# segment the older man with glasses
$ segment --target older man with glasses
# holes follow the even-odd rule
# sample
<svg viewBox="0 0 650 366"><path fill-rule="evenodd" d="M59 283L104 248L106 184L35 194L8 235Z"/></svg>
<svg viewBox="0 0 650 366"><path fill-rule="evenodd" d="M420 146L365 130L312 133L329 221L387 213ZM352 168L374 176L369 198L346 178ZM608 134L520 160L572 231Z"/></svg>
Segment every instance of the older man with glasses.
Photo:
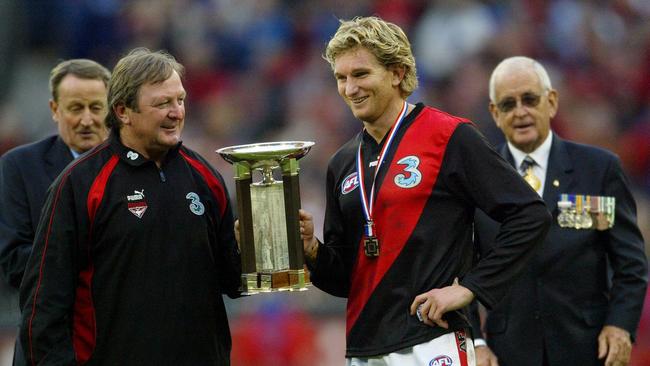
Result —
<svg viewBox="0 0 650 366"><path fill-rule="evenodd" d="M528 57L513 57L503 60L493 71L489 86L490 98L489 109L497 125L505 135L507 142L498 149L502 156L517 168L534 190L542 197L557 223L552 226L542 247L507 296L487 313L482 334L477 310L472 313L474 334L486 337L476 341L477 365L502 366L522 365L533 366L562 365L625 365L629 363L631 347L641 314L647 282L647 266L643 239L637 226L636 207L618 158L607 150L563 140L551 131L550 122L557 112L559 97L542 65ZM492 250L498 225L479 211L475 224L475 236L481 255L488 255ZM601 222L595 202L612 202L609 220ZM571 208L572 221L558 220L562 214L557 206Z"/></svg>

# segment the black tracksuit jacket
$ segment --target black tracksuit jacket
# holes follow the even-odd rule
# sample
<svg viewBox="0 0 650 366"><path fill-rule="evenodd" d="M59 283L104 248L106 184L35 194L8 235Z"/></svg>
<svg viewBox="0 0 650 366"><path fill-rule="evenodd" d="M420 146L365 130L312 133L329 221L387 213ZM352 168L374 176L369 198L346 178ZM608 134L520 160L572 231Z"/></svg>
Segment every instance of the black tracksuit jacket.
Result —
<svg viewBox="0 0 650 366"><path fill-rule="evenodd" d="M180 144L169 152L161 168L123 145L114 133L108 141L92 150L69 165L50 187L20 292L22 315L21 342L30 365L228 365L231 345L230 333L222 295L238 296L241 269L240 258L233 232L233 216L223 179L202 157Z"/></svg>

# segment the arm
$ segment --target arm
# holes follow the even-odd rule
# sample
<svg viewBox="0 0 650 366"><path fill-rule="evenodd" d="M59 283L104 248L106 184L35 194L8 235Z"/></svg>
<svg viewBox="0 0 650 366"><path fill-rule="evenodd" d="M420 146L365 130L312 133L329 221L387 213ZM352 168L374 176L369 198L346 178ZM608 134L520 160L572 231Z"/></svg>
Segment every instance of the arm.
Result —
<svg viewBox="0 0 650 366"><path fill-rule="evenodd" d="M26 272L20 290L20 303L22 311L22 319L20 341L27 360L34 364L74 365L75 361L72 339L73 326L72 321L76 279L78 275L77 263L78 253L76 214L72 197L72 189L69 181L59 178L49 191L35 237L33 252L29 259Z"/></svg>
<svg viewBox="0 0 650 366"><path fill-rule="evenodd" d="M551 224L551 216L544 203L513 168L495 151L475 128L469 125L461 125L455 131L447 151L449 163L454 165L452 169L453 173L446 177L446 183L455 194L473 206L480 209L493 219L501 223L493 248L484 255L460 280L460 285L467 288L489 309L505 295L511 285L542 242Z"/></svg>
<svg viewBox="0 0 650 366"><path fill-rule="evenodd" d="M483 332L483 319L485 308L475 299L468 307L468 318L472 332L477 366L499 366L498 359L496 356L488 346L486 340L486 336ZM476 252L475 259L477 262L483 254L484 256L484 249L480 244L481 238L475 227L474 230L474 248Z"/></svg>
<svg viewBox="0 0 650 366"><path fill-rule="evenodd" d="M636 206L618 159L611 159L604 188L606 195L616 197L615 224L608 232L607 249L613 274L608 313L604 327L598 338L599 348L599 358L606 360L605 365L627 364L629 362L631 346L640 318L647 285L647 261L644 250L644 242L637 225L636 212Z"/></svg>
<svg viewBox="0 0 650 366"><path fill-rule="evenodd" d="M326 189L327 204L325 218L325 243L321 245L313 235L313 220L307 212L301 210L301 231L306 258L306 262L310 272L312 283L320 289L335 296L347 297L349 290L350 274L355 255L354 250L356 246L349 245L350 238L345 237L343 221L335 192L336 184L332 171L328 169Z"/></svg>
<svg viewBox="0 0 650 366"><path fill-rule="evenodd" d="M209 218L209 225L214 228L215 240L211 241L213 261L215 261L218 274L219 291L233 298L240 296L239 288L241 283L241 258L238 243L239 236L238 229L235 224L228 192L222 176L201 156L192 150L181 148L180 153L193 170L205 184L202 188L212 197L212 209Z"/></svg>
<svg viewBox="0 0 650 366"><path fill-rule="evenodd" d="M240 296L239 288L241 284L241 258L239 249L233 229L234 225L234 219L230 203L226 192L226 198L227 206L222 217L217 234L217 240L220 251L218 252L216 260L220 275L219 279L222 292L233 298Z"/></svg>
<svg viewBox="0 0 650 366"><path fill-rule="evenodd" d="M31 252L36 223L32 222L26 188L26 184L23 180L16 162L12 155L4 155L0 161L0 267L3 277L11 287L18 289L20 285L28 258Z"/></svg>
<svg viewBox="0 0 650 366"><path fill-rule="evenodd" d="M459 259L458 272L463 278L446 287L436 288L415 297L411 307L411 314L416 314L418 306L426 324L435 324L445 328L447 324L442 317L445 312L461 309L466 306L476 297L488 306L492 306L504 295L512 281L521 271L537 245L541 243L550 225L550 215L543 202L535 192L528 186L514 169L495 152L473 126L465 123L457 127L448 143L443 163L446 173L438 178L454 198L466 207L466 214L471 217L475 207L482 209L502 223L501 231L497 238L497 246L473 268L471 261L466 258Z"/></svg>
<svg viewBox="0 0 650 366"><path fill-rule="evenodd" d="M212 212L210 216L211 224L215 226L216 238L212 252L218 273L219 291L233 298L240 297L241 273L242 275L241 258L238 242L238 228L235 224L230 198L223 177L201 156L190 150L183 150L182 154L199 175L201 175L206 185L206 189L212 197L214 203Z"/></svg>
<svg viewBox="0 0 650 366"><path fill-rule="evenodd" d="M476 360L476 366L499 366L497 357L496 356L487 345L482 332L481 322L480 305L478 301L474 300L468 307L468 316L474 341L474 345Z"/></svg>

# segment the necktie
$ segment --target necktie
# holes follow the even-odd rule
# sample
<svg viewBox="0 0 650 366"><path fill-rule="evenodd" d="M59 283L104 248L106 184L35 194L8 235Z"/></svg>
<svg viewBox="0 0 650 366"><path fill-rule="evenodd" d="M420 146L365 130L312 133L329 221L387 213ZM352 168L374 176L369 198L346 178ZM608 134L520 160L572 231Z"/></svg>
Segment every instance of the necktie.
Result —
<svg viewBox="0 0 650 366"><path fill-rule="evenodd" d="M520 172L526 182L536 191L540 190L541 185L541 181L538 177L534 175L533 170L533 166L535 165L535 161L529 156L526 156L522 162L520 168Z"/></svg>

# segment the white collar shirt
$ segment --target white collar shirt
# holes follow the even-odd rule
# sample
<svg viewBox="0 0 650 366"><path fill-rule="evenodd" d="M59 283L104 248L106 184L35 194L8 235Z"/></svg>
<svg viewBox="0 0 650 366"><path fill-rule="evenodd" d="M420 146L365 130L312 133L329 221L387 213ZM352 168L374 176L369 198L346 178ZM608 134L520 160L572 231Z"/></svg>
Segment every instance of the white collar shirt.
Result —
<svg viewBox="0 0 650 366"><path fill-rule="evenodd" d="M548 167L548 160L550 153L553 133L551 131L545 140L537 149L530 153L525 153L517 148L509 142L507 144L510 151L513 157L516 169L518 171L525 157L529 156L536 162L533 166L533 174L540 179L541 183L540 187L537 192L541 197L544 191L546 174Z"/></svg>

